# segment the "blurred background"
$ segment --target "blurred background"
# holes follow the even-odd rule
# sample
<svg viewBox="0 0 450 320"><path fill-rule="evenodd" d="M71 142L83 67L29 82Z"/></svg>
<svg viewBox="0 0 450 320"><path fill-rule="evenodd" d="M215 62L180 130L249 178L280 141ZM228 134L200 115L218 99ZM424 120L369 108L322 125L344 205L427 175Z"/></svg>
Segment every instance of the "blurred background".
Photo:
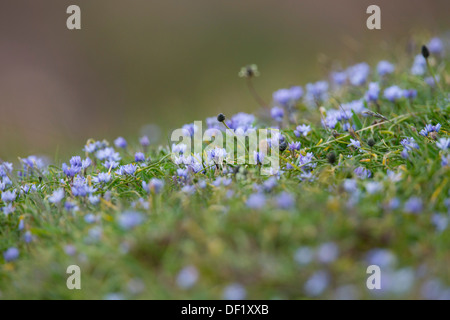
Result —
<svg viewBox="0 0 450 320"><path fill-rule="evenodd" d="M266 100L270 100L273 91L283 87L315 81L325 76L335 61L343 66L362 61L374 63L381 59L393 59L392 44L406 48L410 38L415 35L436 36L449 30L450 0L398 0L394 1L338 0L229 0L225 1L195 0L186 1L120 0L34 1L16 0L0 2L0 159L11 161L32 154L65 157L74 152L81 153L81 149L88 138L112 140L120 135L133 143L145 130L155 142L166 142L169 131L193 120L203 120L220 112L230 115L238 111L253 112L259 108L249 93L244 80L236 76L243 65L256 63L262 75L254 81L256 88ZM366 7L374 3L381 7L382 29L370 31L366 27ZM80 5L82 29L71 31L66 28L66 8L72 4Z"/></svg>

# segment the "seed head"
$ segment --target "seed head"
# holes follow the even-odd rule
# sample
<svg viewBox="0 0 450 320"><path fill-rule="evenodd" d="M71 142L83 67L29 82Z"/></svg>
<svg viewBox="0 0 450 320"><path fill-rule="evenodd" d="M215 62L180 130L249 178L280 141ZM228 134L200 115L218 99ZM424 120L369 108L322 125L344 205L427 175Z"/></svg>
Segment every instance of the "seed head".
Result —
<svg viewBox="0 0 450 320"><path fill-rule="evenodd" d="M428 58L430 54L429 50L428 50L427 46L423 45L421 51L422 54L425 59L429 59Z"/></svg>
<svg viewBox="0 0 450 320"><path fill-rule="evenodd" d="M333 165L336 161L336 154L334 152L330 152L329 154L328 152L327 158L328 162Z"/></svg>
<svg viewBox="0 0 450 320"><path fill-rule="evenodd" d="M375 140L373 138L369 138L367 142L367 144L371 147L373 147L375 144Z"/></svg>
<svg viewBox="0 0 450 320"><path fill-rule="evenodd" d="M219 113L217 117L217 119L219 122L223 122L226 118L224 114L220 113Z"/></svg>

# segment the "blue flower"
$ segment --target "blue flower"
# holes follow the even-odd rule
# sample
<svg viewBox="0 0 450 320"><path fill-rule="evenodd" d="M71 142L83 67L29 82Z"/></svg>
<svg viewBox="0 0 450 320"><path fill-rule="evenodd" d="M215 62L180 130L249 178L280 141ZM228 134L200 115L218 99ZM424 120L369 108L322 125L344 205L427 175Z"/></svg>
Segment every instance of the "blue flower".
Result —
<svg viewBox="0 0 450 320"><path fill-rule="evenodd" d="M339 72L332 72L331 74L331 78L334 84L338 86L341 86L345 84L347 80L347 75L345 71L341 71Z"/></svg>
<svg viewBox="0 0 450 320"><path fill-rule="evenodd" d="M284 109L276 106L271 109L271 117L276 121L281 122L283 120L284 114Z"/></svg>
<svg viewBox="0 0 450 320"><path fill-rule="evenodd" d="M177 285L182 289L188 289L192 287L197 282L199 275L197 269L193 266L187 266L182 269L178 274L176 280Z"/></svg>
<svg viewBox="0 0 450 320"><path fill-rule="evenodd" d="M146 147L148 147L150 144L149 138L146 136L142 136L139 141L141 145L141 146Z"/></svg>
<svg viewBox="0 0 450 320"><path fill-rule="evenodd" d="M300 137L302 135L306 137L311 130L311 127L308 125L303 124L298 126L297 126L295 130L294 129L294 134L298 137Z"/></svg>
<svg viewBox="0 0 450 320"><path fill-rule="evenodd" d="M164 186L164 181L156 178L152 178L147 184L144 180L142 183L143 189L148 193L152 192L156 194L160 193L162 189Z"/></svg>
<svg viewBox="0 0 450 320"><path fill-rule="evenodd" d="M292 209L295 205L295 199L291 194L286 192L283 192L279 194L276 199L276 204L278 208L286 210Z"/></svg>
<svg viewBox="0 0 450 320"><path fill-rule="evenodd" d="M437 147L442 150L445 150L450 147L450 138L440 138L436 144Z"/></svg>
<svg viewBox="0 0 450 320"><path fill-rule="evenodd" d="M125 211L119 216L118 220L119 226L125 230L130 230L139 225L143 223L144 219L143 215L141 213L134 211Z"/></svg>
<svg viewBox="0 0 450 320"><path fill-rule="evenodd" d="M329 275L326 271L320 270L322 271L318 271L311 276L307 281L304 286L305 293L309 296L317 296L321 294L325 291L328 286L330 279Z"/></svg>
<svg viewBox="0 0 450 320"><path fill-rule="evenodd" d="M101 172L97 175L98 176L93 178L93 182L98 183L106 183L110 182L111 178L111 174L110 174L106 172Z"/></svg>
<svg viewBox="0 0 450 320"><path fill-rule="evenodd" d="M411 69L411 73L414 75L421 75L425 74L427 66L426 61L426 59L420 54L415 57L413 65Z"/></svg>
<svg viewBox="0 0 450 320"><path fill-rule="evenodd" d="M198 127L194 124L193 123L191 124L187 124L183 125L182 130L183 128L183 134L186 136L190 136L190 137L194 136L194 134L198 131Z"/></svg>
<svg viewBox="0 0 450 320"><path fill-rule="evenodd" d="M82 161L82 169L85 169L89 167L92 163L91 159L89 157L87 158L86 159Z"/></svg>
<svg viewBox="0 0 450 320"><path fill-rule="evenodd" d="M369 84L368 91L367 91L365 96L366 100L370 102L373 101L377 101L379 97L380 89L379 84L376 82L372 82L370 83Z"/></svg>
<svg viewBox="0 0 450 320"><path fill-rule="evenodd" d="M414 138L412 137L407 137L400 142L403 147L407 150L410 151L414 149L419 149L419 145L416 143Z"/></svg>
<svg viewBox="0 0 450 320"><path fill-rule="evenodd" d="M413 89L405 89L403 92L403 96L407 99L413 100L414 99L417 97L417 90Z"/></svg>
<svg viewBox="0 0 450 320"><path fill-rule="evenodd" d="M301 266L307 265L312 262L312 261L314 257L314 252L311 248L307 247L301 247L297 249L294 254L294 258L295 262Z"/></svg>
<svg viewBox="0 0 450 320"><path fill-rule="evenodd" d="M436 37L430 40L427 47L428 47L429 51L434 54L440 54L443 52L444 48L444 46L442 40Z"/></svg>
<svg viewBox="0 0 450 320"><path fill-rule="evenodd" d="M318 103L320 103L328 99L328 90L329 84L325 81L319 81L315 83L308 83L306 86L306 92L305 99L309 105L314 105Z"/></svg>
<svg viewBox="0 0 450 320"><path fill-rule="evenodd" d="M255 163L259 165L263 164L265 156L266 155L262 152L260 152L254 151L254 159Z"/></svg>
<svg viewBox="0 0 450 320"><path fill-rule="evenodd" d="M256 193L251 195L250 195L246 202L246 206L252 209L260 209L264 207L266 202L266 199L264 195L260 193Z"/></svg>
<svg viewBox="0 0 450 320"><path fill-rule="evenodd" d="M303 95L303 89L299 86L294 86L289 89L280 89L274 92L273 95L273 100L277 103L282 106L287 106L296 102L300 100Z"/></svg>
<svg viewBox="0 0 450 320"><path fill-rule="evenodd" d="M361 148L361 145L359 140L355 140L350 138L351 143L347 145L349 146L347 147L352 147L352 146L356 148L357 149Z"/></svg>
<svg viewBox="0 0 450 320"><path fill-rule="evenodd" d="M359 63L348 68L346 72L350 82L353 86L359 86L363 85L366 81L368 76L370 73L370 68L368 64L366 63Z"/></svg>
<svg viewBox="0 0 450 320"><path fill-rule="evenodd" d="M245 287L238 283L234 283L225 287L222 295L224 300L244 300L247 294Z"/></svg>
<svg viewBox="0 0 450 320"><path fill-rule="evenodd" d="M81 171L81 166L79 167L70 167L65 163L62 164L62 169L65 175L69 177L73 177L78 173Z"/></svg>
<svg viewBox="0 0 450 320"><path fill-rule="evenodd" d="M301 146L301 143L299 142L291 142L293 143L289 143L288 147L290 151L291 151L298 150L296 151L300 150Z"/></svg>
<svg viewBox="0 0 450 320"><path fill-rule="evenodd" d="M16 191L15 189L12 191L6 191L2 192L1 198L3 202L13 202L16 198Z"/></svg>
<svg viewBox="0 0 450 320"><path fill-rule="evenodd" d="M132 164L129 164L119 167L119 169L114 172L119 175L134 175L135 172L137 168L135 165Z"/></svg>
<svg viewBox="0 0 450 320"><path fill-rule="evenodd" d="M404 207L405 212L410 213L414 213L416 214L422 212L423 207L423 203L421 199L417 197L411 197L405 202Z"/></svg>
<svg viewBox="0 0 450 320"><path fill-rule="evenodd" d="M114 143L116 147L125 149L127 146L127 141L122 137L117 137L119 138L115 139Z"/></svg>
<svg viewBox="0 0 450 320"><path fill-rule="evenodd" d="M404 90L395 85L390 87L389 87L384 90L384 97L388 100L392 102L394 102L403 97L404 97Z"/></svg>
<svg viewBox="0 0 450 320"><path fill-rule="evenodd" d="M145 161L145 157L144 153L140 152L136 152L135 155L135 161L137 162L141 162Z"/></svg>
<svg viewBox="0 0 450 320"><path fill-rule="evenodd" d="M393 73L395 69L395 67L394 65L387 61L380 61L377 66L377 71L380 76L382 76Z"/></svg>
<svg viewBox="0 0 450 320"><path fill-rule="evenodd" d="M370 178L372 174L371 171L363 167L359 167L355 169L354 172L358 178L363 179Z"/></svg>
<svg viewBox="0 0 450 320"><path fill-rule="evenodd" d="M14 208L10 202L9 204L5 205L2 209L2 210L4 214L4 215L8 216L9 214L14 212L15 210L15 206Z"/></svg>
<svg viewBox="0 0 450 320"><path fill-rule="evenodd" d="M33 236L31 232L30 231L26 231L23 237L25 242L25 243L29 243L32 242L34 237Z"/></svg>
<svg viewBox="0 0 450 320"><path fill-rule="evenodd" d="M6 262L10 262L16 260L19 256L19 251L18 249L14 247L9 247L3 254L3 256Z"/></svg>
<svg viewBox="0 0 450 320"><path fill-rule="evenodd" d="M339 253L339 249L337 245L332 242L328 242L323 244L317 249L317 258L319 262L326 264L328 264L334 261L338 258Z"/></svg>

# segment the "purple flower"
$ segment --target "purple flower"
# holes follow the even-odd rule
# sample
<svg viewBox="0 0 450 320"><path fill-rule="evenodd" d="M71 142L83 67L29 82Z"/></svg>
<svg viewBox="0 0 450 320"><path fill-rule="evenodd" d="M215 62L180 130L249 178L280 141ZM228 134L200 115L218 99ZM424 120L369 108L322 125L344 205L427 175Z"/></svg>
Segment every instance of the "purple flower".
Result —
<svg viewBox="0 0 450 320"><path fill-rule="evenodd" d="M52 194L48 199L50 203L58 203L64 198L65 194L64 189L62 188L55 190Z"/></svg>
<svg viewBox="0 0 450 320"><path fill-rule="evenodd" d="M290 151L291 151L298 150L296 151L300 150L301 146L301 143L299 142L292 142L294 143L289 143L288 147Z"/></svg>
<svg viewBox="0 0 450 320"><path fill-rule="evenodd" d="M450 162L450 155L442 155L441 158L441 166L448 166Z"/></svg>
<svg viewBox="0 0 450 320"><path fill-rule="evenodd" d="M238 283L234 283L225 287L223 291L223 299L226 300L244 300L247 294L245 287Z"/></svg>
<svg viewBox="0 0 450 320"><path fill-rule="evenodd" d="M15 189L12 191L6 191L2 192L1 198L3 202L13 202L16 198L16 191Z"/></svg>
<svg viewBox="0 0 450 320"><path fill-rule="evenodd" d="M188 176L188 169L183 169L179 168L178 170L177 168L177 176L181 178L187 178Z"/></svg>
<svg viewBox="0 0 450 320"><path fill-rule="evenodd" d="M303 90L301 86L293 86L289 89L291 97L291 98L293 101L297 101L300 100L303 95Z"/></svg>
<svg viewBox="0 0 450 320"><path fill-rule="evenodd" d="M62 164L62 169L65 175L69 177L73 177L78 173L81 171L81 166L73 167L72 166L70 167L65 163Z"/></svg>
<svg viewBox="0 0 450 320"><path fill-rule="evenodd" d="M139 141L141 145L141 146L146 147L148 147L150 144L149 138L146 136L142 136Z"/></svg>
<svg viewBox="0 0 450 320"><path fill-rule="evenodd" d="M381 268L384 269L388 269L394 267L397 261L396 257L390 250L378 248L377 249L373 249L367 253L366 258L368 264L371 265L377 265Z"/></svg>
<svg viewBox="0 0 450 320"><path fill-rule="evenodd" d="M131 164L126 164L128 165L121 166L118 170L114 171L119 175L134 175L135 172L137 168L135 165Z"/></svg>
<svg viewBox="0 0 450 320"><path fill-rule="evenodd" d="M256 193L251 195L250 195L246 202L246 206L252 209L260 209L264 207L265 205L266 199L264 195L260 193Z"/></svg>
<svg viewBox="0 0 450 320"><path fill-rule="evenodd" d="M419 145L416 143L414 138L412 137L407 137L400 142L403 147L407 150L410 151L414 149L419 149Z"/></svg>
<svg viewBox="0 0 450 320"><path fill-rule="evenodd" d="M98 177L94 177L93 180L96 183L108 183L111 179L111 174L110 174L106 172L101 172L96 176Z"/></svg>
<svg viewBox="0 0 450 320"><path fill-rule="evenodd" d="M193 195L195 193L196 189L194 185L185 185L181 190L182 192L188 195Z"/></svg>
<svg viewBox="0 0 450 320"><path fill-rule="evenodd" d="M284 109L276 106L271 109L271 117L276 121L281 122L283 120L284 114Z"/></svg>
<svg viewBox="0 0 450 320"><path fill-rule="evenodd" d="M278 104L282 106L286 106L300 100L303 94L303 89L299 86L294 86L289 89L280 89L274 92L273 95L273 100Z"/></svg>
<svg viewBox="0 0 450 320"><path fill-rule="evenodd" d="M355 169L354 172L358 178L363 179L370 178L372 174L371 171L363 167L359 167Z"/></svg>
<svg viewBox="0 0 450 320"><path fill-rule="evenodd" d="M329 242L321 245L317 250L317 257L319 262L326 264L328 264L336 260L339 254L339 250L338 246L334 243L333 242Z"/></svg>
<svg viewBox="0 0 450 320"><path fill-rule="evenodd" d="M307 265L312 262L312 261L314 257L314 252L311 248L307 247L299 247L294 254L294 258L295 262L301 266Z"/></svg>
<svg viewBox="0 0 450 320"><path fill-rule="evenodd" d="M136 162L140 162L145 161L145 157L144 153L140 152L136 152L135 155L135 160Z"/></svg>
<svg viewBox="0 0 450 320"><path fill-rule="evenodd" d="M349 146L347 147L355 147L357 149L361 148L361 145L359 140L355 140L350 138L351 143L347 145Z"/></svg>
<svg viewBox="0 0 450 320"><path fill-rule="evenodd" d="M331 74L331 78L334 84L338 85L336 86L340 86L344 85L347 80L347 76L346 72L342 71L340 72L332 72Z"/></svg>
<svg viewBox="0 0 450 320"><path fill-rule="evenodd" d="M377 71L380 76L384 76L384 75L393 73L395 69L395 66L389 62L387 61L380 61L377 66Z"/></svg>
<svg viewBox="0 0 450 320"><path fill-rule="evenodd" d="M440 138L436 144L437 147L442 150L445 150L450 147L450 138Z"/></svg>
<svg viewBox="0 0 450 320"><path fill-rule="evenodd" d="M69 244L64 247L64 251L67 255L72 256L74 256L76 254L76 250L75 246Z"/></svg>
<svg viewBox="0 0 450 320"><path fill-rule="evenodd" d="M266 155L262 152L260 152L254 151L254 159L255 163L260 165L263 164L265 156Z"/></svg>
<svg viewBox="0 0 450 320"><path fill-rule="evenodd" d="M187 124L183 125L182 130L183 128L184 135L192 137L198 131L198 127L194 124L193 123L191 124Z"/></svg>
<svg viewBox="0 0 450 320"><path fill-rule="evenodd" d="M436 37L430 40L427 47L428 47L429 51L434 54L440 54L443 52L444 48L444 46L442 40Z"/></svg>
<svg viewBox="0 0 450 320"><path fill-rule="evenodd" d="M273 100L279 104L282 105L287 105L287 104L291 99L290 89L279 89L273 93Z"/></svg>
<svg viewBox="0 0 450 320"><path fill-rule="evenodd" d="M7 249L3 254L4 259L6 262L10 262L16 260L19 256L19 251L18 249L14 247L11 247Z"/></svg>
<svg viewBox="0 0 450 320"><path fill-rule="evenodd" d="M177 285L182 289L188 289L192 287L197 282L199 275L197 269L193 266L188 266L184 268L178 273L176 280Z"/></svg>
<svg viewBox="0 0 450 320"><path fill-rule="evenodd" d="M294 130L294 134L298 137L300 137L302 135L306 137L311 130L311 127L308 125L303 124L296 127L296 130Z"/></svg>
<svg viewBox="0 0 450 320"><path fill-rule="evenodd" d="M8 216L9 214L14 212L15 210L15 206L14 208L10 202L9 204L5 205L2 209L2 210L4 214L4 215Z"/></svg>
<svg viewBox="0 0 450 320"><path fill-rule="evenodd" d="M413 65L411 69L411 73L414 75L423 75L426 71L427 66L426 61L426 59L420 54L415 57Z"/></svg>
<svg viewBox="0 0 450 320"><path fill-rule="evenodd" d="M306 86L306 94L305 98L307 102L311 105L313 105L317 103L319 103L328 99L328 90L329 84L325 81L319 81L315 83L308 83Z"/></svg>
<svg viewBox="0 0 450 320"><path fill-rule="evenodd" d="M133 211L125 211L119 216L118 221L119 224L122 229L126 230L130 230L139 225L143 223L144 219L143 215L141 213Z"/></svg>
<svg viewBox="0 0 450 320"><path fill-rule="evenodd" d="M114 143L116 147L125 149L127 146L127 141L122 137L118 137L114 142Z"/></svg>
<svg viewBox="0 0 450 320"><path fill-rule="evenodd" d="M142 183L143 189L148 193L153 192L156 194L160 193L162 189L164 186L164 181L156 178L152 178L147 184L144 180Z"/></svg>
<svg viewBox="0 0 450 320"><path fill-rule="evenodd" d="M372 182L367 182L366 185L366 190L368 194L374 194L382 190L382 186L381 183L374 181Z"/></svg>
<svg viewBox="0 0 450 320"><path fill-rule="evenodd" d="M384 90L384 97L388 100L392 102L394 102L397 100L402 98L403 96L404 90L395 85L390 87L389 87Z"/></svg>
<svg viewBox="0 0 450 320"><path fill-rule="evenodd" d="M8 162L3 162L5 163L0 164L0 177L6 177L8 173L11 174L13 169L13 165L12 164Z"/></svg>
<svg viewBox="0 0 450 320"><path fill-rule="evenodd" d="M406 98L411 100L416 98L417 96L417 90L413 89L405 89L403 92L403 96Z"/></svg>
<svg viewBox="0 0 450 320"><path fill-rule="evenodd" d="M360 86L364 84L365 83L370 72L370 68L368 64L366 63L359 63L348 68L347 71L347 75L351 84L354 86Z"/></svg>
<svg viewBox="0 0 450 320"><path fill-rule="evenodd" d="M345 181L344 179L343 187L345 191L349 193L353 193L357 191L357 184L356 180L352 179L346 179Z"/></svg>
<svg viewBox="0 0 450 320"><path fill-rule="evenodd" d="M88 156L86 159L82 161L82 166L81 164L82 169L85 169L89 167L92 163L91 159Z"/></svg>
<svg viewBox="0 0 450 320"><path fill-rule="evenodd" d="M379 97L380 89L379 84L376 82L373 82L369 83L368 91L366 93L366 100L370 102L373 101L377 101Z"/></svg>
<svg viewBox="0 0 450 320"><path fill-rule="evenodd" d="M323 293L328 286L330 279L330 278L327 272L320 270L322 271L318 271L311 276L307 281L304 286L305 293L309 296L317 296Z"/></svg>
<svg viewBox="0 0 450 320"><path fill-rule="evenodd" d="M433 224L436 228L438 232L442 232L443 231L447 228L449 221L449 217L445 215L439 214L434 214L432 217L432 222Z"/></svg>
<svg viewBox="0 0 450 320"><path fill-rule="evenodd" d="M81 168L82 166L82 161L80 156L73 156L70 161L70 164L72 168Z"/></svg>
<svg viewBox="0 0 450 320"><path fill-rule="evenodd" d="M428 77L427 76L424 80L427 85L433 88L436 86L436 83L439 83L440 79L440 78L437 74L436 79L436 80L435 82L435 78L431 77L433 76Z"/></svg>
<svg viewBox="0 0 450 320"><path fill-rule="evenodd" d="M23 237L25 242L25 243L29 243L32 242L34 237L33 236L31 232L30 231L26 231Z"/></svg>
<svg viewBox="0 0 450 320"><path fill-rule="evenodd" d="M421 212L423 208L423 203L421 199L417 197L411 197L405 202L404 207L405 212L417 214Z"/></svg>
<svg viewBox="0 0 450 320"><path fill-rule="evenodd" d="M276 199L276 204L278 208L286 210L292 209L295 205L295 199L291 194L286 192L283 192L279 194Z"/></svg>

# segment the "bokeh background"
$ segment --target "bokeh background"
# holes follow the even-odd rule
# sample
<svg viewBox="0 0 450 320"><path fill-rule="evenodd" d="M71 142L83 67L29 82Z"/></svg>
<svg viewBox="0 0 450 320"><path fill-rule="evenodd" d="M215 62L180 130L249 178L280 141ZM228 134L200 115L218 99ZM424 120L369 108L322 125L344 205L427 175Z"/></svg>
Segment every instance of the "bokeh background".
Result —
<svg viewBox="0 0 450 320"><path fill-rule="evenodd" d="M184 1L174 0L155 1L151 0L45 0L35 1L15 0L0 2L0 159L11 161L32 154L47 154L50 158L64 157L75 151L79 152L88 138L113 139L121 135L134 142L144 131L156 142L165 142L170 129L223 112L230 115L237 111L253 112L259 107L249 93L244 81L237 76L240 66L256 62L262 74L255 82L256 89L269 101L273 91L286 86L319 80L339 61L343 67L359 61L375 62L381 59L393 59L392 45L406 48L416 34L440 35L450 29L450 0L388 0L384 1L348 0L229 0L225 1L195 0ZM72 4L80 5L82 14L82 31L69 31L66 27L66 8ZM382 13L382 30L371 31L366 28L366 8L371 4L380 5Z"/></svg>

